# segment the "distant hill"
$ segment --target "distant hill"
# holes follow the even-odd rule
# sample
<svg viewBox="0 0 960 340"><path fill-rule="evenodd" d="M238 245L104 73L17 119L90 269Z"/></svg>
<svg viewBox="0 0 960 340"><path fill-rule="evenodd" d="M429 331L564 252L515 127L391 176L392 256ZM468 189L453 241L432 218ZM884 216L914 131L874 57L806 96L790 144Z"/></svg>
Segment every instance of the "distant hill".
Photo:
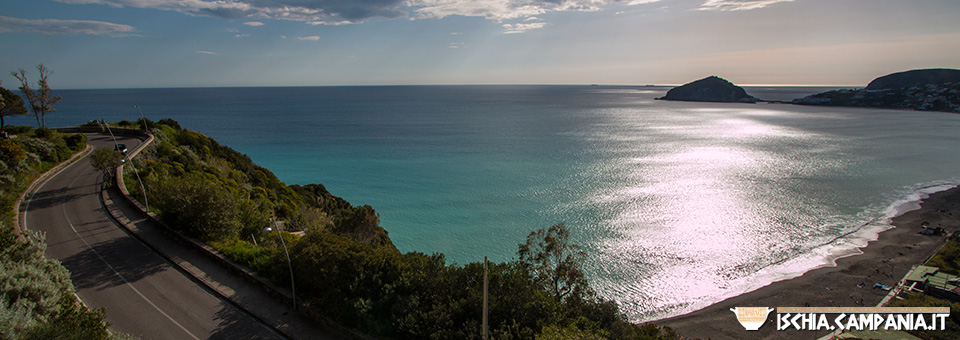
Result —
<svg viewBox="0 0 960 340"><path fill-rule="evenodd" d="M837 90L816 94L793 100L793 104L806 105L846 106L952 112L960 113L960 70L950 69L923 69L895 73L876 78L865 89L851 89Z"/></svg>
<svg viewBox="0 0 960 340"><path fill-rule="evenodd" d="M948 83L960 83L960 70L952 69L921 69L895 73L880 77L875 79L868 84L866 90L899 89L908 88L916 86L925 86L931 84L936 85L940 85Z"/></svg>
<svg viewBox="0 0 960 340"><path fill-rule="evenodd" d="M744 89L722 78L715 76L710 76L669 90L665 96L657 99L664 100L686 101L709 102L737 102L756 103L759 99L749 95Z"/></svg>

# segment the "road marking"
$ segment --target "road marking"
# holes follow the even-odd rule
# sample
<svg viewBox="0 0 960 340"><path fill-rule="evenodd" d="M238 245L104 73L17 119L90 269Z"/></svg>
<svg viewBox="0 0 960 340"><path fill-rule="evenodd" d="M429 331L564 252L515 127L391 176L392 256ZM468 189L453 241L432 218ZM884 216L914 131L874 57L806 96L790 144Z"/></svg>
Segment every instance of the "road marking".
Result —
<svg viewBox="0 0 960 340"><path fill-rule="evenodd" d="M115 275L121 278L125 284L135 292L149 304L168 319L189 335L191 337L196 340L200 340L200 338L196 336L155 304L140 291L135 287L124 277L94 249L76 229L69 217L66 211L66 205L62 203L61 207L65 218L73 231L88 248L105 264L113 271ZM69 185L69 189L73 189L74 183L81 177L77 176Z"/></svg>

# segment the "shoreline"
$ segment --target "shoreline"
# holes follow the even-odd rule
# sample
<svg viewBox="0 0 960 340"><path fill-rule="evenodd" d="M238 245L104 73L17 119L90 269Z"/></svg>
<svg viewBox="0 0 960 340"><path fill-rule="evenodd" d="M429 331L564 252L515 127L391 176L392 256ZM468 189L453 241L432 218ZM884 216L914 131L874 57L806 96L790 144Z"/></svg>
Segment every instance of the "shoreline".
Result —
<svg viewBox="0 0 960 340"><path fill-rule="evenodd" d="M945 236L927 236L918 234L922 222L927 221L933 227L940 225L950 233L960 225L960 186L930 194L919 202L920 209L909 211L892 218L890 223L896 227L880 232L876 240L859 249L862 253L836 259L834 266L816 268L794 278L775 282L756 290L732 297L691 313L653 321L651 323L671 327L679 334L687 338L714 339L728 339L749 338L754 339L813 338L825 335L830 331L777 331L772 312L766 324L757 331L746 331L739 323L730 308L741 306L798 307L808 304L813 307L860 306L875 306L890 292L871 288L876 282L894 287L914 265L919 265L936 252L943 243ZM857 287L861 283L865 284L863 288Z"/></svg>

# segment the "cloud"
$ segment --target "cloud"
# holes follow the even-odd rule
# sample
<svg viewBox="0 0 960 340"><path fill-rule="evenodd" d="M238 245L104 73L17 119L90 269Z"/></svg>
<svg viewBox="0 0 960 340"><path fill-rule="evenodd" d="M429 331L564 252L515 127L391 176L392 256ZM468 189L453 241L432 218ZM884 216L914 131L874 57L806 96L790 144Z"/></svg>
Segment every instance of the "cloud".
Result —
<svg viewBox="0 0 960 340"><path fill-rule="evenodd" d="M102 35L114 37L121 37L140 36L135 33L136 29L132 26L120 24L99 21L79 20L39 19L26 19L0 16L0 33L20 32L37 33L51 35L57 35L61 34L72 35L78 34L95 35Z"/></svg>
<svg viewBox="0 0 960 340"><path fill-rule="evenodd" d="M544 27L546 23L540 22L535 22L533 23L527 23L507 24L503 24L504 30L503 34L514 34L523 33L529 30L538 29Z"/></svg>
<svg viewBox="0 0 960 340"><path fill-rule="evenodd" d="M738 11L739 10L750 10L763 8L777 3L794 1L792 0L707 0L701 5L700 10Z"/></svg>
<svg viewBox="0 0 960 340"><path fill-rule="evenodd" d="M264 23L256 21L252 21L248 22L244 22L243 24L249 26L255 27L264 26Z"/></svg>
<svg viewBox="0 0 960 340"><path fill-rule="evenodd" d="M201 50L199 50L195 52L198 54L212 55L216 55L218 53L209 51Z"/></svg>
<svg viewBox="0 0 960 340"><path fill-rule="evenodd" d="M297 37L298 40L307 41L317 41L321 38L318 36L304 36L302 37Z"/></svg>
<svg viewBox="0 0 960 340"><path fill-rule="evenodd" d="M251 35L249 34L237 34L236 33L235 38L243 38L248 37Z"/></svg>
<svg viewBox="0 0 960 340"><path fill-rule="evenodd" d="M375 17L389 18L435 19L454 15L485 18L499 22L510 19L527 18L549 12L564 11L596 11L611 3L625 3L632 5L651 3L661 0L55 0L63 3L76 4L98 4L116 7L130 7L174 11L189 15L218 17L228 19L266 19L300 21L316 25L337 25L362 22ZM259 26L260 21L251 21L243 24L251 26Z"/></svg>
<svg viewBox="0 0 960 340"><path fill-rule="evenodd" d="M74 4L99 4L114 7L123 7L146 8L179 12L190 15L217 17L227 19L268 19L313 22L347 22L356 23L374 17L397 18L407 16L400 8L406 0L56 0L63 3Z"/></svg>

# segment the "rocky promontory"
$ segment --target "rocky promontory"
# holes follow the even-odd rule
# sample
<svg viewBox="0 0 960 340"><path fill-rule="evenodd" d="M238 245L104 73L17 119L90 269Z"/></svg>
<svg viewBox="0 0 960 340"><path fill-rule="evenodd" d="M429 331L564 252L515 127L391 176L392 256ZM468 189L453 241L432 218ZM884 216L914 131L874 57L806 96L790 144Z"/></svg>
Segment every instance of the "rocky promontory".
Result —
<svg viewBox="0 0 960 340"><path fill-rule="evenodd" d="M756 103L759 99L749 95L744 89L722 78L715 76L710 76L669 90L665 96L656 99L663 100L688 101L707 102L735 102Z"/></svg>
<svg viewBox="0 0 960 340"><path fill-rule="evenodd" d="M960 112L960 70L950 69L922 69L895 73L877 78L872 81L864 89L846 89L824 92L793 100L793 104L808 105L843 106L900 109L929 111Z"/></svg>

